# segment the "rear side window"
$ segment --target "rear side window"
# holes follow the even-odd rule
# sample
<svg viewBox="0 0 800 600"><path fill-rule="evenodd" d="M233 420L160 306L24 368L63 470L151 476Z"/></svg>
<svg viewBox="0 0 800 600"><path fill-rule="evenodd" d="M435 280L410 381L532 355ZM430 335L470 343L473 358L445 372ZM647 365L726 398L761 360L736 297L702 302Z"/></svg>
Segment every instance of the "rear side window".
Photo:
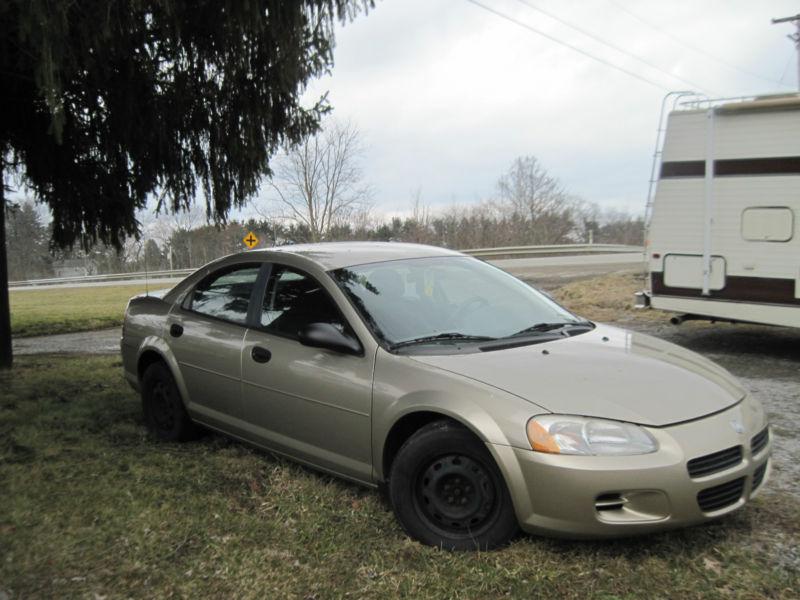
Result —
<svg viewBox="0 0 800 600"><path fill-rule="evenodd" d="M245 325L247 320L247 316L250 299L260 269L260 265L238 265L212 274L196 286L192 294L189 307L192 311L238 324Z"/></svg>
<svg viewBox="0 0 800 600"><path fill-rule="evenodd" d="M333 324L343 332L347 331L347 326L337 307L318 281L309 275L285 266L275 265L270 276L260 318L260 324L266 331L289 337L295 338L300 330L307 325L320 322Z"/></svg>

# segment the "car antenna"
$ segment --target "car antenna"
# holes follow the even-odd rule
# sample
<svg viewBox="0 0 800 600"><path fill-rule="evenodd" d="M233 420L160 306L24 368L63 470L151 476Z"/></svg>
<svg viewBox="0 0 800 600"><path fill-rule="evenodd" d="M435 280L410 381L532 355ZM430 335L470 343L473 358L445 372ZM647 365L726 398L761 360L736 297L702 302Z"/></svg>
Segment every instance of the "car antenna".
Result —
<svg viewBox="0 0 800 600"><path fill-rule="evenodd" d="M144 256L145 278L145 296L149 298L149 279L148 272L147 253L147 249L146 251L147 245L145 241L144 248Z"/></svg>

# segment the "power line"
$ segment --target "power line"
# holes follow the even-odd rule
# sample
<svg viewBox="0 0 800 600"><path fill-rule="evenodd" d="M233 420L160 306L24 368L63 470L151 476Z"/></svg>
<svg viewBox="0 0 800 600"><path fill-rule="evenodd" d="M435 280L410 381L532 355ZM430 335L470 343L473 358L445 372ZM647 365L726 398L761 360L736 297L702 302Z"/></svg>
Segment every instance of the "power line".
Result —
<svg viewBox="0 0 800 600"><path fill-rule="evenodd" d="M786 76L795 54L794 49L788 54L786 63L781 75L780 82L782 83Z"/></svg>
<svg viewBox="0 0 800 600"><path fill-rule="evenodd" d="M534 5L527 0L515 0L530 9L538 12L604 45L670 77L700 91L705 91L701 85L692 82L667 71L656 64L651 62L601 38L590 32L561 18L558 16L544 9Z"/></svg>
<svg viewBox="0 0 800 600"><path fill-rule="evenodd" d="M797 50L797 60L798 58L797 67L798 87L800 90L800 12L796 15L782 18L772 18L772 24L794 23L798 32L794 34L786 36L794 42Z"/></svg>
<svg viewBox="0 0 800 600"><path fill-rule="evenodd" d="M663 91L669 91L668 88L650 79L605 60L586 51L561 40L551 35L487 6L476 0L465 0L468 2L505 20L506 20L558 44L564 46L593 60L601 63L607 66L659 89Z"/></svg>
<svg viewBox="0 0 800 600"><path fill-rule="evenodd" d="M612 4L638 21L648 27L660 33L674 42L688 49L698 53L727 67L733 69L749 76L757 78L770 83L791 87L789 85L777 80L766 77L730 62L709 52L698 46L689 43L655 24L650 22L632 11L616 0L607 0Z"/></svg>

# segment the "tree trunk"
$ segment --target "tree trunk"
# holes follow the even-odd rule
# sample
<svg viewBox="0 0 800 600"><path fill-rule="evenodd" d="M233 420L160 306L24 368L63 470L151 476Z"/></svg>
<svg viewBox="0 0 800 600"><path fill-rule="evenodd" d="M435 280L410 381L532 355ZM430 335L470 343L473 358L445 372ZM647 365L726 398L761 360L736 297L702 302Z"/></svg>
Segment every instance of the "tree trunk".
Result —
<svg viewBox="0 0 800 600"><path fill-rule="evenodd" d="M5 206L3 168L0 162L0 369L10 369L13 361L10 320L10 307L8 287L8 276L6 248Z"/></svg>

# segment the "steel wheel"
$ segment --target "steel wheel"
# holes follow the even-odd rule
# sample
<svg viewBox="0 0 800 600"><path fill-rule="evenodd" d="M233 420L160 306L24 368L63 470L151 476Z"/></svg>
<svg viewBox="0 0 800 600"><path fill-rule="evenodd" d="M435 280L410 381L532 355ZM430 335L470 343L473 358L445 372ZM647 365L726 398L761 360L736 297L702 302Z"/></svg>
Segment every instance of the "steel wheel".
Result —
<svg viewBox="0 0 800 600"><path fill-rule="evenodd" d="M438 527L456 534L462 534L481 529L494 509L497 493L490 475L481 463L468 456L457 454L453 454L438 458L430 463L417 477L416 494L417 506L422 515Z"/></svg>
<svg viewBox="0 0 800 600"><path fill-rule="evenodd" d="M392 462L389 480L389 493L393 508L400 523L410 536L424 543L451 550L487 550L508 544L518 530L518 523L507 487L501 473L484 443L468 430L452 421L442 420L425 425L405 442Z"/></svg>
<svg viewBox="0 0 800 600"><path fill-rule="evenodd" d="M167 432L171 431L175 426L178 404L171 389L162 381L158 381L153 387L151 394L151 402L150 406L153 425L159 430Z"/></svg>
<svg viewBox="0 0 800 600"><path fill-rule="evenodd" d="M149 430L162 441L186 441L198 437L199 431L196 425L192 422L185 409L179 390L171 373L166 365L162 363L154 363L147 368L141 379L142 404L145 423Z"/></svg>

